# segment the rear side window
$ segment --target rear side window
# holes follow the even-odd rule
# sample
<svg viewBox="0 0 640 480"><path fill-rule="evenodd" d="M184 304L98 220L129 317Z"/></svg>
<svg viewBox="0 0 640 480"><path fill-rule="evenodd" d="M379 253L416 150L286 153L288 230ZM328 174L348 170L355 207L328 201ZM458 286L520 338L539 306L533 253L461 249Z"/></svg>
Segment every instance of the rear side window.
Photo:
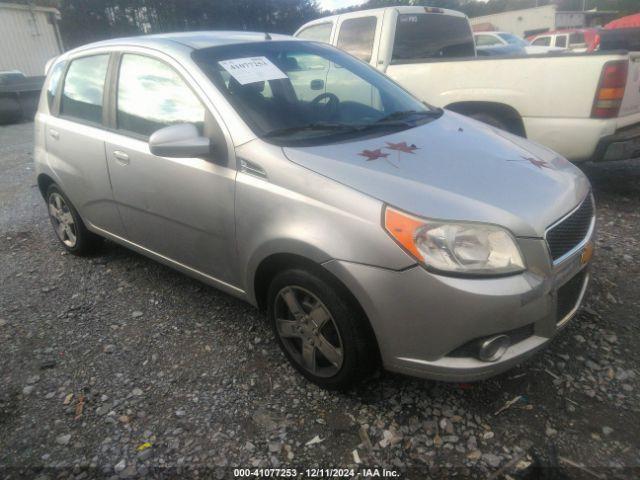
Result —
<svg viewBox="0 0 640 480"><path fill-rule="evenodd" d="M494 37L490 35L478 35L475 37L476 45L479 46L489 46L501 44L499 40Z"/></svg>
<svg viewBox="0 0 640 480"><path fill-rule="evenodd" d="M567 45L567 36L565 35L560 35L562 36L557 36L555 39L555 46L565 48Z"/></svg>
<svg viewBox="0 0 640 480"><path fill-rule="evenodd" d="M405 61L459 57L475 57L474 39L468 21L465 17L437 14L400 14L397 19L396 30L392 59L392 63L401 63Z"/></svg>
<svg viewBox="0 0 640 480"><path fill-rule="evenodd" d="M59 114L93 123L102 123L103 99L105 80L109 59L109 55L105 54L79 58L72 61L69 67L64 84Z"/></svg>
<svg viewBox="0 0 640 480"><path fill-rule="evenodd" d="M202 135L205 118L205 108L194 93L175 70L164 62L145 56L133 54L124 54L121 62L117 90L117 128L146 138L156 131L166 126L182 123L190 123L196 125Z"/></svg>
<svg viewBox="0 0 640 480"><path fill-rule="evenodd" d="M539 46L550 46L551 39L548 35L544 37L540 37L535 39L532 43L532 45Z"/></svg>
<svg viewBox="0 0 640 480"><path fill-rule="evenodd" d="M47 88L47 99L49 110L51 111L53 107L57 93L60 80L66 64L65 62L58 62L53 68L51 72L49 82Z"/></svg>
<svg viewBox="0 0 640 480"><path fill-rule="evenodd" d="M569 35L569 44L571 45L580 44L584 44L585 42L585 38L584 33L580 32L576 32Z"/></svg>
<svg viewBox="0 0 640 480"><path fill-rule="evenodd" d="M370 17L364 17L345 20L341 25L337 43L337 47L366 62L371 61L372 52L377 21L376 17L372 16Z"/></svg>
<svg viewBox="0 0 640 480"><path fill-rule="evenodd" d="M313 25L304 29L298 33L297 37L307 40L313 41L317 41L321 42L330 43L330 39L333 25L332 23L322 23L320 24Z"/></svg>

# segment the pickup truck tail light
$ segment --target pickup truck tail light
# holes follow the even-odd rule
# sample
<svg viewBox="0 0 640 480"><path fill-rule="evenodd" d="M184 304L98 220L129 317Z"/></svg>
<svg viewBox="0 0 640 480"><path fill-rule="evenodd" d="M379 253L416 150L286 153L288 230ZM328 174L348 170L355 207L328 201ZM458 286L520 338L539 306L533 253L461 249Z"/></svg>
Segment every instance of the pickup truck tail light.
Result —
<svg viewBox="0 0 640 480"><path fill-rule="evenodd" d="M614 61L608 62L604 65L596 93L592 110L591 118L612 118L618 115L624 95L628 71L628 61Z"/></svg>

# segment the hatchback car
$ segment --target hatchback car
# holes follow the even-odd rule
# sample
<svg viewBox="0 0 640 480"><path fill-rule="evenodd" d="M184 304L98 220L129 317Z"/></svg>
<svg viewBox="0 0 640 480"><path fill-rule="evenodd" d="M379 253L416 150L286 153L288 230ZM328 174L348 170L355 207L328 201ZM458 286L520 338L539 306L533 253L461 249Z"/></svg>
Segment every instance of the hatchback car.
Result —
<svg viewBox="0 0 640 480"><path fill-rule="evenodd" d="M37 179L56 234L66 250L80 255L91 251L102 237L123 245L242 299L266 311L283 353L299 372L324 388L346 388L379 367L420 377L455 381L480 379L510 368L544 345L575 315L585 292L595 219L589 181L577 168L548 149L460 115L427 106L368 65L325 44L260 33L200 32L112 40L75 49L59 57L50 68L35 123Z"/></svg>

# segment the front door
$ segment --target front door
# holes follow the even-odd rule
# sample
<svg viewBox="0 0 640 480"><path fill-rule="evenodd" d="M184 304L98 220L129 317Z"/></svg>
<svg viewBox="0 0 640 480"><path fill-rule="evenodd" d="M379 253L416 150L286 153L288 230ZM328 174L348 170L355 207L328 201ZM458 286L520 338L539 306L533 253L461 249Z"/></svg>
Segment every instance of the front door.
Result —
<svg viewBox="0 0 640 480"><path fill-rule="evenodd" d="M115 132L105 147L114 196L129 240L155 253L224 282L237 286L237 278L234 217L235 165L228 165L226 147L220 129L195 93L173 67L161 60L146 55L125 53L121 58L116 91ZM194 123L203 134L214 141L211 158L168 158L155 156L149 152L148 137L155 131L166 126L181 123Z"/></svg>

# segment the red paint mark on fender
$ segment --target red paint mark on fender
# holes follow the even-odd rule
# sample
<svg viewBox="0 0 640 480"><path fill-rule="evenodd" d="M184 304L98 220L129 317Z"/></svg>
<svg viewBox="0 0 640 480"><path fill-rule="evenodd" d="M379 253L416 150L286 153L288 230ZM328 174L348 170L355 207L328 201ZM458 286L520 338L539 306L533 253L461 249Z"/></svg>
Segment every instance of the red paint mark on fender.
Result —
<svg viewBox="0 0 640 480"><path fill-rule="evenodd" d="M420 149L413 144L409 145L408 146L406 142L394 143L390 142L386 142L387 144L387 149L394 150L401 152L412 154L413 155L415 150Z"/></svg>
<svg viewBox="0 0 640 480"><path fill-rule="evenodd" d="M381 158L385 158L389 156L389 154L385 153L382 152L380 148L379 148L375 150L364 150L357 155L367 157L367 161L370 161L375 160Z"/></svg>

